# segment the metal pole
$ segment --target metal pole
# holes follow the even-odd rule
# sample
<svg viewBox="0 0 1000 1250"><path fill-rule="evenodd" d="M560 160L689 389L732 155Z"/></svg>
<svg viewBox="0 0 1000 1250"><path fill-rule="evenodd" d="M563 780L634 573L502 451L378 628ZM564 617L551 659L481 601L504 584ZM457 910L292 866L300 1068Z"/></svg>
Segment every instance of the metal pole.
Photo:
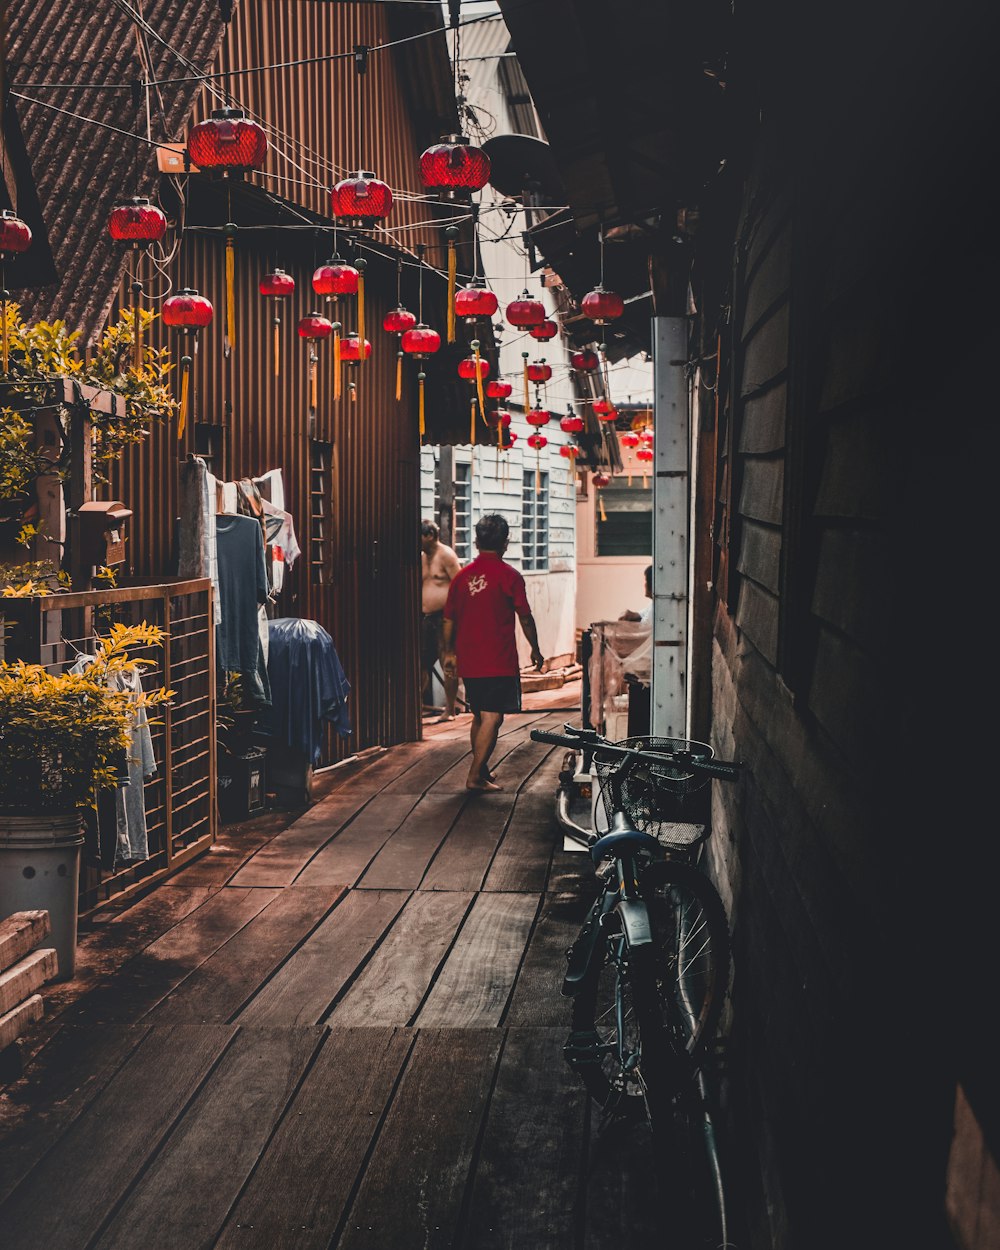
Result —
<svg viewBox="0 0 1000 1250"><path fill-rule="evenodd" d="M651 732L657 737L687 737L689 539L690 432L686 373L687 351L687 323L684 317L653 316L652 325L654 388L655 470L653 484L653 656L651 690Z"/></svg>

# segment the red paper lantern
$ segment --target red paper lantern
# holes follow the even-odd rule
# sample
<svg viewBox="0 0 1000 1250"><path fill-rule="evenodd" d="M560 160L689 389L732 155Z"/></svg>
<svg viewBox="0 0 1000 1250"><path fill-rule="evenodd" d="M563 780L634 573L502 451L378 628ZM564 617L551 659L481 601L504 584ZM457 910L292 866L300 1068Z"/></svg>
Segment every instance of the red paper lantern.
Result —
<svg viewBox="0 0 1000 1250"><path fill-rule="evenodd" d="M469 324L474 323L477 318L491 318L498 308L498 301L495 294L482 285L473 284L459 289L455 294L454 306L456 316L464 318Z"/></svg>
<svg viewBox="0 0 1000 1250"><path fill-rule="evenodd" d="M585 428L585 423L583 418L574 414L569 414L561 418L560 423L560 427L563 432L570 434L582 433Z"/></svg>
<svg viewBox="0 0 1000 1250"><path fill-rule="evenodd" d="M594 472L592 475L592 480L595 487L600 488L604 488L610 483L611 479L610 475L602 472Z"/></svg>
<svg viewBox="0 0 1000 1250"><path fill-rule="evenodd" d="M214 310L210 301L191 288L183 288L180 292L164 300L161 310L161 316L164 324L181 330L186 333L195 333L200 329L205 327L212 321Z"/></svg>
<svg viewBox="0 0 1000 1250"><path fill-rule="evenodd" d="M340 220L361 226L370 225L385 218L391 210L393 199L390 187L369 171L361 171L338 182L331 191L332 214Z"/></svg>
<svg viewBox="0 0 1000 1250"><path fill-rule="evenodd" d="M260 280L259 289L261 295L280 299L292 295L295 290L295 281L293 277L283 270L276 268Z"/></svg>
<svg viewBox="0 0 1000 1250"><path fill-rule="evenodd" d="M514 431L504 429L504 441L500 448L503 450L509 450L517 440L518 436Z"/></svg>
<svg viewBox="0 0 1000 1250"><path fill-rule="evenodd" d="M622 316L624 311L624 302L621 296L615 292L606 290L603 286L599 286L583 297L581 304L582 313L597 325L604 325Z"/></svg>
<svg viewBox="0 0 1000 1250"><path fill-rule="evenodd" d="M552 368L543 362L532 363L527 365L527 374L530 381L539 384L546 382L552 378Z"/></svg>
<svg viewBox="0 0 1000 1250"><path fill-rule="evenodd" d="M545 319L545 312L544 305L540 302L530 298L529 293L525 288L521 297L507 305L505 315L510 324L519 328L530 328L541 324Z"/></svg>
<svg viewBox="0 0 1000 1250"><path fill-rule="evenodd" d="M599 367L599 359L596 353L589 349L585 349L571 355L570 362L573 369L586 372L591 372L595 370Z"/></svg>
<svg viewBox="0 0 1000 1250"><path fill-rule="evenodd" d="M457 368L458 376L465 380L475 382L477 377L477 365L479 378L484 379L489 376L490 368L489 362L481 357L477 360L476 356L471 356L459 361Z"/></svg>
<svg viewBox="0 0 1000 1250"><path fill-rule="evenodd" d="M420 157L420 175L425 187L431 190L443 192L452 197L468 195L486 185L490 174L490 159L480 148L473 146L465 136L453 135L426 149Z"/></svg>
<svg viewBox="0 0 1000 1250"><path fill-rule="evenodd" d="M439 350L441 342L440 335L429 327L423 324L419 324L413 328L404 332L401 338L401 347L404 353L416 359L425 359Z"/></svg>
<svg viewBox="0 0 1000 1250"><path fill-rule="evenodd" d="M527 441L528 445L534 450L539 451L547 445L548 441L545 435L534 433L528 436Z"/></svg>
<svg viewBox="0 0 1000 1250"><path fill-rule="evenodd" d="M9 210L3 210L0 216L0 254L9 255L22 253L28 249L32 240L32 234L28 225Z"/></svg>
<svg viewBox="0 0 1000 1250"><path fill-rule="evenodd" d="M513 389L511 384L501 380L495 380L487 383L485 390L486 397L503 400L508 398L511 394Z"/></svg>
<svg viewBox="0 0 1000 1250"><path fill-rule="evenodd" d="M383 329L388 333L402 334L416 326L416 316L401 306L399 306L386 314L383 320Z"/></svg>
<svg viewBox="0 0 1000 1250"><path fill-rule="evenodd" d="M539 341L548 341L555 337L558 332L559 328L557 323L550 319L545 319L538 325L532 327L529 332L531 337Z"/></svg>
<svg viewBox="0 0 1000 1250"><path fill-rule="evenodd" d="M648 448L640 448L636 453L636 458L640 461L648 463L653 461L654 457L654 452Z"/></svg>
<svg viewBox="0 0 1000 1250"><path fill-rule="evenodd" d="M108 229L112 239L122 242L130 242L136 245L158 241L165 233L167 226L166 216L159 208L152 205L148 197L136 196L127 204L119 205L113 208L109 217Z"/></svg>
<svg viewBox="0 0 1000 1250"><path fill-rule="evenodd" d="M529 425L540 427L548 424L551 419L551 415L547 410L530 410L526 415L525 419Z"/></svg>
<svg viewBox="0 0 1000 1250"><path fill-rule="evenodd" d="M337 257L333 257L315 270L312 279L313 288L316 294L335 297L358 294L360 275L358 269Z"/></svg>
<svg viewBox="0 0 1000 1250"><path fill-rule="evenodd" d="M499 426L506 428L510 426L511 422L511 416L508 412L502 411L496 411L486 413L486 420L491 429L495 429Z"/></svg>
<svg viewBox="0 0 1000 1250"><path fill-rule="evenodd" d="M605 399L599 399L594 401L593 406L593 412L598 419L609 423L615 421L618 415L616 410L611 402Z"/></svg>
<svg viewBox="0 0 1000 1250"><path fill-rule="evenodd" d="M237 174L262 168L267 154L267 137L261 126L246 117L241 109L226 108L212 112L209 119L193 127L188 140L188 151L191 161L198 169Z"/></svg>
<svg viewBox="0 0 1000 1250"><path fill-rule="evenodd" d="M630 449L638 447L639 441L639 436L633 432L626 432L621 435L619 439L620 443L625 447Z"/></svg>
<svg viewBox="0 0 1000 1250"><path fill-rule="evenodd" d="M370 357L372 349L370 341L366 339L362 340L357 334L342 338L340 346L340 352L341 360L349 364L356 364Z"/></svg>
<svg viewBox="0 0 1000 1250"><path fill-rule="evenodd" d="M567 444L560 447L559 452L562 457L573 460L579 455L581 450L577 445Z"/></svg>
<svg viewBox="0 0 1000 1250"><path fill-rule="evenodd" d="M329 338L333 331L333 323L318 313L312 312L299 320L298 333L301 338L309 340L323 340Z"/></svg>

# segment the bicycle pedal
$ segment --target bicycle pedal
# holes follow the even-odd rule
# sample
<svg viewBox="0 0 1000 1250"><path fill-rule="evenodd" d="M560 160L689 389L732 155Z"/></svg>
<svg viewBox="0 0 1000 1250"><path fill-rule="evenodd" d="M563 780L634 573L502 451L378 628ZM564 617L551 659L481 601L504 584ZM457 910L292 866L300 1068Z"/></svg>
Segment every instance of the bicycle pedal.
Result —
<svg viewBox="0 0 1000 1250"><path fill-rule="evenodd" d="M595 1065L600 1063L600 1038L596 1032L573 1032L569 1037L563 1047L563 1057L570 1066L574 1068L586 1065Z"/></svg>

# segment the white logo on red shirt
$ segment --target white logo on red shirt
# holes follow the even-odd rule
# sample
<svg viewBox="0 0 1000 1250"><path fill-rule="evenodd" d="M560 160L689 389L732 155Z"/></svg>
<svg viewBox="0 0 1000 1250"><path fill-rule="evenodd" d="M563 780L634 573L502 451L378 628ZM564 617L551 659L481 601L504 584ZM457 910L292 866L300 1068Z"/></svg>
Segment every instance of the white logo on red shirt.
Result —
<svg viewBox="0 0 1000 1250"><path fill-rule="evenodd" d="M474 596L487 587L488 584L485 575L479 575L470 579L468 583L469 594Z"/></svg>

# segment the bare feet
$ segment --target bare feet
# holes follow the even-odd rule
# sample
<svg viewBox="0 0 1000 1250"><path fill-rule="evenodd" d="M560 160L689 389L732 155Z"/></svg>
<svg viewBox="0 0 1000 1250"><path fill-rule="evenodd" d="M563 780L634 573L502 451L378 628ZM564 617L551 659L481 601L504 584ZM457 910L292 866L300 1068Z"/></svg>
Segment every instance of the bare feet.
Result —
<svg viewBox="0 0 1000 1250"><path fill-rule="evenodd" d="M482 778L472 780L468 780L466 784L466 789L475 792L497 792L502 791L503 787L495 782L489 781Z"/></svg>
<svg viewBox="0 0 1000 1250"><path fill-rule="evenodd" d="M496 775L489 767L484 765L481 771L481 776L482 780L490 782L496 782Z"/></svg>
<svg viewBox="0 0 1000 1250"><path fill-rule="evenodd" d="M443 723L452 721L456 719L455 713L448 714L444 713L438 717L434 723Z"/></svg>

